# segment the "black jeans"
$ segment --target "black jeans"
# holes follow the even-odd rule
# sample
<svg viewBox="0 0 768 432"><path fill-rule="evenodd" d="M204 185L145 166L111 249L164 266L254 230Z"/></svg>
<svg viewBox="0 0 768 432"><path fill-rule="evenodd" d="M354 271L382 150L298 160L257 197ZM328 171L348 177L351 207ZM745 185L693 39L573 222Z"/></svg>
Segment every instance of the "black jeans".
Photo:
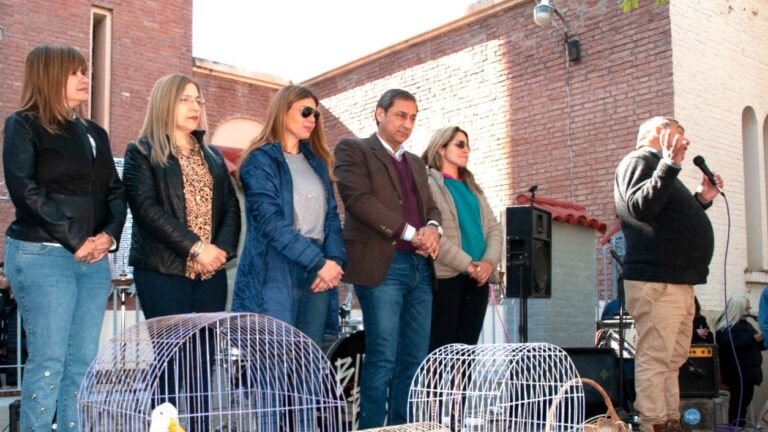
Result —
<svg viewBox="0 0 768 432"><path fill-rule="evenodd" d="M180 417L184 419L183 424L189 432L210 431L209 401L210 377L215 351L215 338L211 329L204 328L196 335L179 342L181 346L166 364L165 368L158 378L159 382L153 403L153 407L167 401L175 405L182 413L182 402L184 413ZM191 279L181 276L169 275L147 270L134 269L134 279L142 310L146 319L174 315L193 313L219 312L224 311L227 291L226 271L220 270L210 279L204 281Z"/></svg>
<svg viewBox="0 0 768 432"><path fill-rule="evenodd" d="M227 282L225 270L220 270L210 279L203 281L190 279L183 276L165 274L136 268L134 272L134 280L144 316L148 319L165 316L191 313L222 312L225 308L227 289Z"/></svg>
<svg viewBox="0 0 768 432"><path fill-rule="evenodd" d="M729 416L728 421L729 425L734 426L742 427L746 426L746 411L753 398L755 385L750 382L745 383L742 396L740 394L741 388L741 384L737 378L736 380L726 382L730 393L729 408L728 412ZM741 398L741 405L740 402L740 396Z"/></svg>
<svg viewBox="0 0 768 432"><path fill-rule="evenodd" d="M442 346L454 343L473 345L477 343L484 322L489 293L487 284L477 287L477 281L465 274L460 274L452 278L444 279L438 279L438 291L433 294L433 300L430 342L430 352Z"/></svg>

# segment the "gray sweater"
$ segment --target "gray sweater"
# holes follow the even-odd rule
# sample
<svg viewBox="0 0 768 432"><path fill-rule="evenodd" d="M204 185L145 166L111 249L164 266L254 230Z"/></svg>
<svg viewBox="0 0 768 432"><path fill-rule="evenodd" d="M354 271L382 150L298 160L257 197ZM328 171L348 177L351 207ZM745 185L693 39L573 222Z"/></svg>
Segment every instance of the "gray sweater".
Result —
<svg viewBox="0 0 768 432"><path fill-rule="evenodd" d="M627 155L621 162L616 172L614 190L615 204L626 242L623 275L625 279L643 281L693 285L706 283L714 246L714 232L705 211L710 205L703 205L685 186L678 178L680 168L663 161L656 151L649 147L642 147Z"/></svg>

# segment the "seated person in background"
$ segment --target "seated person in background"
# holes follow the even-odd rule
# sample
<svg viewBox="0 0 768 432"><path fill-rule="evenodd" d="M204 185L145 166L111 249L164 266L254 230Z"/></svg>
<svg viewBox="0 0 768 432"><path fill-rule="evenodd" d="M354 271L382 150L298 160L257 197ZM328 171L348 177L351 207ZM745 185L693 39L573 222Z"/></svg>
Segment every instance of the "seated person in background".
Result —
<svg viewBox="0 0 768 432"><path fill-rule="evenodd" d="M605 306L601 314L601 320L608 320L618 318L620 314L620 305L619 298L617 297L608 302Z"/></svg>
<svg viewBox="0 0 768 432"><path fill-rule="evenodd" d="M620 278L619 282L619 286L618 290L620 290L615 298L606 303L600 317L600 320L607 320L618 319L620 314L621 307L620 306L619 299L624 297L624 293ZM631 319L625 307L624 309L625 319Z"/></svg>
<svg viewBox="0 0 768 432"><path fill-rule="evenodd" d="M694 297L695 305L695 313L693 323L692 344L714 344L714 336L707 322L706 318L701 313L701 306L697 297Z"/></svg>
<svg viewBox="0 0 768 432"><path fill-rule="evenodd" d="M746 425L746 410L752 400L755 386L762 383L762 370L761 366L764 335L757 332L753 326L746 321L750 308L750 303L748 298L742 295L735 295L727 301L726 309L718 318L716 322L716 338L719 349L720 368L722 382L727 385L730 392L729 415L729 424L733 426L742 427Z"/></svg>

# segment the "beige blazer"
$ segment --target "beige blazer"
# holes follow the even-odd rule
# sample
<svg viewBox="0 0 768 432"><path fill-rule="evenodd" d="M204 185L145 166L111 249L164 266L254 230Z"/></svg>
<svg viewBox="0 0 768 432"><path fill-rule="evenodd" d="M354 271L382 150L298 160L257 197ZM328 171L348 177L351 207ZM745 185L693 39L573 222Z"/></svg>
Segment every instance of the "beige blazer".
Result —
<svg viewBox="0 0 768 432"><path fill-rule="evenodd" d="M450 278L466 271L472 259L461 247L461 236L458 224L457 211L452 195L445 185L442 173L434 169L429 169L429 184L431 193L442 215L443 236L440 243L440 251L435 264L436 275L440 279ZM482 259L490 262L494 269L501 260L503 236L502 228L493 213L484 194L477 194L481 213L482 230L486 243L486 249Z"/></svg>

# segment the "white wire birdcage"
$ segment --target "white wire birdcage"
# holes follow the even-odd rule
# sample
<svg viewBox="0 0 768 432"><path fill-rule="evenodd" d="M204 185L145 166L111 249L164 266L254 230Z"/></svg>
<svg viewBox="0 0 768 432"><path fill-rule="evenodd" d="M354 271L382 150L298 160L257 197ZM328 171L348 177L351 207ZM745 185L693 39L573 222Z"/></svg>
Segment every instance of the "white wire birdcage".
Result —
<svg viewBox="0 0 768 432"><path fill-rule="evenodd" d="M581 385L568 385L579 375L567 352L551 344L537 343L533 344L491 344L470 346L459 344L447 345L436 350L425 359L414 378L409 395L409 422L431 422L446 426L455 432L564 431L581 430L584 419L584 393ZM549 410L554 404L554 409L548 421Z"/></svg>
<svg viewBox="0 0 768 432"><path fill-rule="evenodd" d="M360 432L452 432L448 429L435 423L411 423L395 426L389 426L371 429L358 430Z"/></svg>
<svg viewBox="0 0 768 432"><path fill-rule="evenodd" d="M149 431L150 416L153 408L164 402L171 402L178 410L179 423L189 432L208 431L266 432L289 431L347 431L346 406L329 363L322 351L307 337L296 329L278 320L255 314L210 313L170 316L144 321L128 329L101 349L86 374L79 395L79 411L81 431L134 432Z"/></svg>

